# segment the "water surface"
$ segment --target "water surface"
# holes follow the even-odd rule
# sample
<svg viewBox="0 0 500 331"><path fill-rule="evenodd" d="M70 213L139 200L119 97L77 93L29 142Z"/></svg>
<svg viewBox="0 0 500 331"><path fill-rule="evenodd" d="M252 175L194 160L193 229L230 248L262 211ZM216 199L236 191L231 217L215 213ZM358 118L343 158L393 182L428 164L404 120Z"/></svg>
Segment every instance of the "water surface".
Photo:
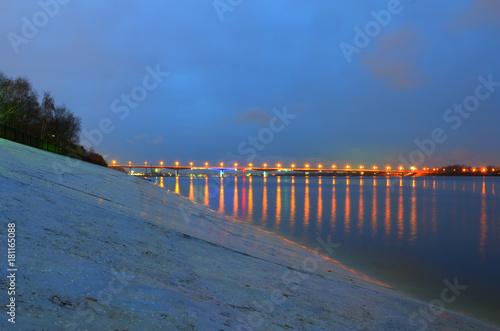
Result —
<svg viewBox="0 0 500 331"><path fill-rule="evenodd" d="M158 184L220 212L276 233L291 240L314 249L319 236L325 240L330 236L332 241L340 244L331 257L348 266L426 301L441 298L445 279L452 282L456 277L459 284L467 286L453 302L446 304L446 308L469 313L500 325L500 281L500 222L499 195L494 192L500 189L500 179L493 177L426 177L408 178L364 177L246 177L203 178L180 177L176 178L155 179Z"/></svg>

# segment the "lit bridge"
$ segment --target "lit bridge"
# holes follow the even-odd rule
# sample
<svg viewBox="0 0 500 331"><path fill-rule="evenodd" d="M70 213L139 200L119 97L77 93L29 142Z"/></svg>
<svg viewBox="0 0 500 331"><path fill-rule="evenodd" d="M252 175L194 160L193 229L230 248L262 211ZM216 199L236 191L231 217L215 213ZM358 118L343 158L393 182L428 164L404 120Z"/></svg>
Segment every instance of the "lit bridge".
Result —
<svg viewBox="0 0 500 331"><path fill-rule="evenodd" d="M217 171L221 177L225 174L237 173L241 174L247 172L251 175L251 171L261 173L266 178L270 172L276 175L322 175L326 176L345 175L362 175L373 176L377 175L394 176L413 176L420 172L429 172L430 168L424 168L420 171L415 167L410 167L410 169L405 169L402 165L394 169L390 166L386 166L381 168L375 165L366 169L362 164L354 168L349 165L338 168L335 164L330 167L323 167L322 163L313 167L309 164L305 164L301 167L297 167L294 163L287 167L279 163L274 166L270 166L265 163L261 166L256 166L251 163L246 166L242 166L235 162L232 166L225 166L224 163L220 163L216 166L211 165L207 162L202 166L195 166L192 161L187 166L180 165L178 161L173 165L166 165L162 162L157 165L150 165L146 162L142 165L134 165L130 162L126 165L117 165L115 160L112 165L107 166L111 168L116 168L129 169L128 173L143 176L165 176L164 169L171 170L178 176L182 170L189 171Z"/></svg>

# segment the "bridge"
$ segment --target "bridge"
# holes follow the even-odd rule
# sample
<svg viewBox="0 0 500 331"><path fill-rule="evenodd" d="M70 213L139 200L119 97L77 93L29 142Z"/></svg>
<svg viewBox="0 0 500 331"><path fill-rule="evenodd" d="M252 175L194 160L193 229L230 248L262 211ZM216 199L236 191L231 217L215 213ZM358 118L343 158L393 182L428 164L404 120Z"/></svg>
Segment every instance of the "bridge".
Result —
<svg viewBox="0 0 500 331"><path fill-rule="evenodd" d="M117 165L114 159L113 164L107 166L111 168L116 168L129 169L128 173L145 176L165 176L164 169L170 170L174 172L175 176L179 176L181 170L188 170L192 172L197 170L204 171L218 171L221 178L224 174L235 174L248 172L251 176L253 172L261 173L266 178L270 172L279 175L322 175L326 176L345 175L361 175L372 176L376 175L395 176L413 176L420 172L427 172L431 169L425 168L420 171L415 167L410 167L410 169L405 169L402 165L393 170L391 166L387 166L380 169L375 165L369 168L365 168L362 164L355 168L349 165L339 168L335 165L327 168L320 164L313 168L309 164L305 164L301 167L292 164L288 167L278 163L274 166L269 166L266 162L261 166L254 166L251 162L246 166L242 166L235 162L232 166L225 166L223 162L216 166L212 166L207 162L202 166L195 166L192 161L187 165L180 165L178 161L171 165L166 165L162 162L157 165L149 165L146 161L144 165L133 165L130 161L128 165Z"/></svg>

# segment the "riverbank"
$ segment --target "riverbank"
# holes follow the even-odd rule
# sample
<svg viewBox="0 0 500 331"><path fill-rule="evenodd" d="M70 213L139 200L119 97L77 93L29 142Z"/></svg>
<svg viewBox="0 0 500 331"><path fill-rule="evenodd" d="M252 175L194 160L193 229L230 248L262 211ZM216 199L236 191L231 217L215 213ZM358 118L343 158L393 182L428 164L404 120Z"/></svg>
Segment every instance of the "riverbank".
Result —
<svg viewBox="0 0 500 331"><path fill-rule="evenodd" d="M2 225L4 229L0 241L7 246L7 223L16 223L16 295L7 294L6 252L2 258L3 288L0 295L3 311L0 325L2 329L129 329L216 329L221 330L296 329L300 330L379 329L417 330L425 325L432 329L448 330L469 329L493 330L497 329L473 318L447 311L437 314L429 309L429 304L409 297L290 242L214 212L176 194L154 186L142 179L126 175L119 172L45 152L0 139L0 184ZM318 252L333 258L336 246L326 238L318 238ZM16 297L16 325L7 322L6 305L11 297ZM456 289L452 284L445 300Z"/></svg>

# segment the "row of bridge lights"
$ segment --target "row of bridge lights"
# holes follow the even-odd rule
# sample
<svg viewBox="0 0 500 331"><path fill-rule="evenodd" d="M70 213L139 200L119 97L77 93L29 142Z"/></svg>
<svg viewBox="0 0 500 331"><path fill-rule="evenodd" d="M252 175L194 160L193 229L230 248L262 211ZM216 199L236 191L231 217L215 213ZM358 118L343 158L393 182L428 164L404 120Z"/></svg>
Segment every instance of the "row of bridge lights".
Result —
<svg viewBox="0 0 500 331"><path fill-rule="evenodd" d="M403 172L404 168L404 167L399 165L398 170ZM358 170L363 170L366 168L362 165L360 165ZM386 166L385 169L389 171L392 169L391 166ZM295 169L296 165L295 164L291 164L291 170ZM323 165L322 164L318 164L318 169L323 169ZM371 168L374 170L378 170L378 166L375 165ZM413 171L417 170L417 168L413 166L409 168ZM281 168L283 166L279 163L276 164L277 168ZM337 165L333 164L331 169L337 169ZM346 164L345 169L351 169L351 165L347 165ZM268 163L264 163L263 166L264 168L268 167ZM306 169L310 168L310 164L305 164ZM160 160L160 166L163 167L164 162ZM179 161L175 161L175 166L179 166ZM248 167L252 168L254 164L250 163L249 163ZM111 161L115 167L116 164L116 160ZM222 161L219 165L223 168L224 164ZM234 163L234 168L238 167L238 163ZM205 161L205 166L208 167L209 163ZM191 167L193 166L193 162L188 163ZM130 160L129 162L129 166L133 166ZM145 161L145 166L147 166L149 162ZM424 171L429 170L429 168L423 168ZM434 170L438 168L433 168L433 170ZM475 171L475 167L474 170L472 171Z"/></svg>

